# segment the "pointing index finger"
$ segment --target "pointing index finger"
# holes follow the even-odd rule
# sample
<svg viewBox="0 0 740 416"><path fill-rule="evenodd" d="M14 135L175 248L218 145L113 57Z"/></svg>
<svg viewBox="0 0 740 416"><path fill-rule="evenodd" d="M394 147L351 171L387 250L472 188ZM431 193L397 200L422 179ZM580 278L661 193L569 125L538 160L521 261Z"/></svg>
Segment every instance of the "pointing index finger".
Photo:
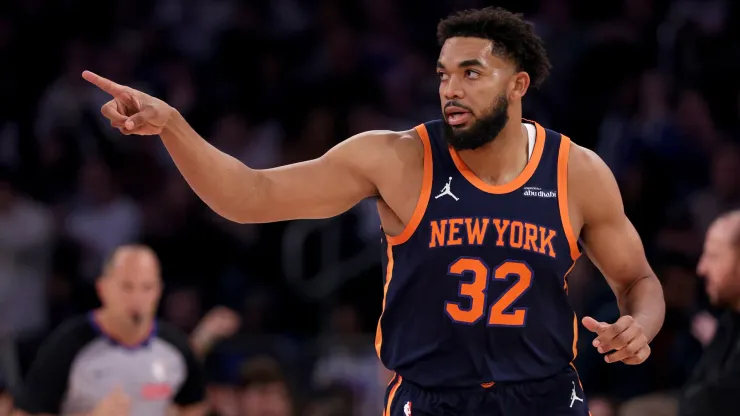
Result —
<svg viewBox="0 0 740 416"><path fill-rule="evenodd" d="M103 77L100 76L90 71L85 70L82 74L83 79L93 84L102 90L111 95L115 97L119 96L125 91L123 86Z"/></svg>
<svg viewBox="0 0 740 416"><path fill-rule="evenodd" d="M583 325L590 331L596 333L601 333L608 329L609 325L603 322L596 321L596 320L590 317L584 317L582 320Z"/></svg>

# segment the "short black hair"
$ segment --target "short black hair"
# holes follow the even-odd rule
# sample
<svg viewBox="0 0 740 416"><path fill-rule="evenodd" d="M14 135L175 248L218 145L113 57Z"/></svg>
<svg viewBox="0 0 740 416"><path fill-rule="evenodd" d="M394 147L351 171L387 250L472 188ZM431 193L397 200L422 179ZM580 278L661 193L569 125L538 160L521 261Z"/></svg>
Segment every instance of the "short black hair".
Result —
<svg viewBox="0 0 740 416"><path fill-rule="evenodd" d="M441 47L449 38L458 37L472 37L488 39L493 42L493 54L511 59L515 62L518 71L528 72L533 87L539 87L545 80L549 74L551 67L542 39L535 34L532 24L524 20L523 15L513 13L499 7L488 7L481 9L471 9L458 12L440 21L437 27L437 37Z"/></svg>

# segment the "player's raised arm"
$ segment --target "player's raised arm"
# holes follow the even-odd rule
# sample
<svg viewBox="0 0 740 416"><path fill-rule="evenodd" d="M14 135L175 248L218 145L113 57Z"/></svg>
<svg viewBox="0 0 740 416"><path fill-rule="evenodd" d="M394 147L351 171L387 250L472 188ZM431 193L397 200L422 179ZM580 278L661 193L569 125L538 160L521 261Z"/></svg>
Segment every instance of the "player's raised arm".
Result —
<svg viewBox="0 0 740 416"><path fill-rule="evenodd" d="M294 219L324 218L337 215L349 209L363 199L378 194L371 172L382 172L378 165L384 158L383 149L393 132L368 132L353 137L338 145L318 159L266 170L255 170L217 149L200 137L176 110L163 101L131 88L117 84L86 70L83 78L110 94L114 98L102 107L102 114L124 134L147 135L160 135L175 164L196 194L219 215L238 223L260 223Z"/></svg>
<svg viewBox="0 0 740 416"><path fill-rule="evenodd" d="M573 145L570 154L568 178L571 193L571 205L583 224L581 233L588 256L604 275L616 296L622 317L615 323L598 322L587 316L583 321L585 327L598 335L593 344L601 353L614 352L606 356L607 363L621 361L627 364L640 364L651 354L649 344L663 325L665 309L662 287L646 258L642 242L635 228L625 214L621 195L614 176L606 164L592 151Z"/></svg>

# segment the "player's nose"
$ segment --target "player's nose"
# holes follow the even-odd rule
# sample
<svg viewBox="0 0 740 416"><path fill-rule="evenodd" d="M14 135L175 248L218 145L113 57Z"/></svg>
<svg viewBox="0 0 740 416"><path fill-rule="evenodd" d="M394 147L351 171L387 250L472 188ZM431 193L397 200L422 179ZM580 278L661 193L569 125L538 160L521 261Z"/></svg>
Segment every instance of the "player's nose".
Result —
<svg viewBox="0 0 740 416"><path fill-rule="evenodd" d="M452 76L448 81L444 87L443 93L445 98L449 100L455 99L464 98L464 91L461 87L460 83L457 81L456 77Z"/></svg>

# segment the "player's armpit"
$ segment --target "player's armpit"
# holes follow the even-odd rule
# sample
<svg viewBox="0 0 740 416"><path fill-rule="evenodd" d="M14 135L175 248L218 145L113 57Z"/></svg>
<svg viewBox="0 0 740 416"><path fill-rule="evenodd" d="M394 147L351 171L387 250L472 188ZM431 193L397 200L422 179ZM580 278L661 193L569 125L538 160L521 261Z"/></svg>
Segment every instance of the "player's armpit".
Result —
<svg viewBox="0 0 740 416"><path fill-rule="evenodd" d="M625 213L621 196L617 183L611 171L598 155L580 146L572 146L569 163L568 177L571 202L583 225L581 235L589 258L600 270L616 295L622 315L631 315L639 324L648 340L652 340L662 326L665 310L662 287L647 260L642 242L639 235Z"/></svg>
<svg viewBox="0 0 740 416"><path fill-rule="evenodd" d="M339 144L318 159L265 170L251 169L232 157L220 151L201 138L180 115L175 115L160 136L178 168L197 195L217 213L226 218L239 223L262 223L296 219L325 218L335 216L349 209L363 199L378 194L373 175L383 171L385 161L395 156L384 151L398 134L390 132L366 132L353 137Z"/></svg>

